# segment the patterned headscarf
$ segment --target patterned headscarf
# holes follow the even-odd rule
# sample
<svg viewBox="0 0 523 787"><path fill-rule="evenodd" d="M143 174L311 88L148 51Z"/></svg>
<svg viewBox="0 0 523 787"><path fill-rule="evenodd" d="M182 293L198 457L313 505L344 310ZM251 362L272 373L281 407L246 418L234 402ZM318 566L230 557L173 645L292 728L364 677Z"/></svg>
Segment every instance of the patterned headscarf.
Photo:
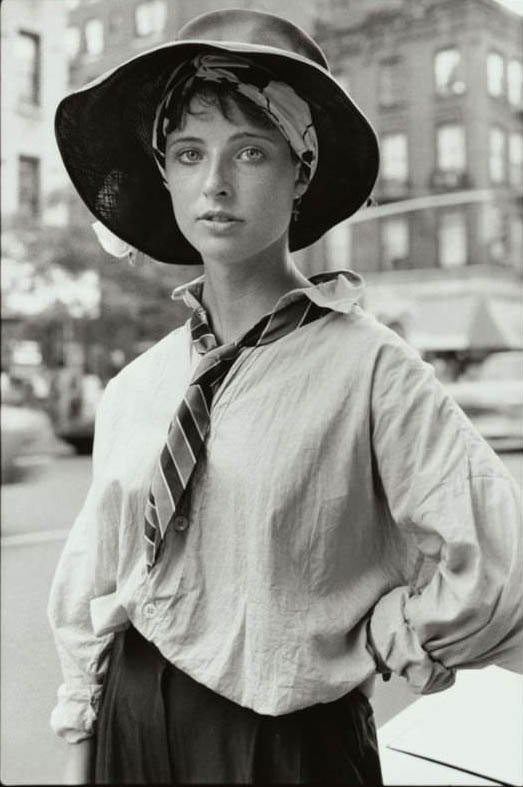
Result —
<svg viewBox="0 0 523 787"><path fill-rule="evenodd" d="M167 134L172 130L172 108L190 89L195 79L211 82L227 82L233 85L237 91L262 109L281 132L300 161L308 182L312 181L318 162L318 141L309 106L287 83L275 80L272 72L235 55L205 53L197 56L177 67L169 79L163 96L157 108L153 129L153 153L164 183L167 187L165 167L165 151Z"/></svg>

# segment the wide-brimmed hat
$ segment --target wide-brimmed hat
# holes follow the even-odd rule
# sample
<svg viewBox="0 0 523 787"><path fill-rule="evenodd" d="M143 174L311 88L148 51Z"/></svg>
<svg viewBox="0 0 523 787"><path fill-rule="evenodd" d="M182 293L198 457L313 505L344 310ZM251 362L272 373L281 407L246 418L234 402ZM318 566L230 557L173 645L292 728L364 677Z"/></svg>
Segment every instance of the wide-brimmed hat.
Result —
<svg viewBox="0 0 523 787"><path fill-rule="evenodd" d="M204 14L186 24L180 31L177 39L134 57L63 99L57 109L55 127L58 144L67 171L80 196L97 219L121 240L158 261L181 264L201 264L201 257L180 232L175 219L169 192L165 187L153 156L152 133L156 110L171 74L177 66L201 53L234 53L274 73L278 79L289 84L309 105L318 140L319 152L317 170L301 202L299 218L290 225L289 242L291 251L306 247L319 238L329 229L352 214L366 202L377 176L379 157L376 135L365 116L331 74L324 54L308 34L289 21L273 15L249 10L229 9Z"/></svg>

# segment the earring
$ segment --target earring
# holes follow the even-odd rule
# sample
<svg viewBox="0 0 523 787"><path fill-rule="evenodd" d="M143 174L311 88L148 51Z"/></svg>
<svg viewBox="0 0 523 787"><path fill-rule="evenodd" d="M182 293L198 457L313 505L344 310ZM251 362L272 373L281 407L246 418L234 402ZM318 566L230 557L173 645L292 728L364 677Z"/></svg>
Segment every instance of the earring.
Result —
<svg viewBox="0 0 523 787"><path fill-rule="evenodd" d="M299 216L300 209L301 203L301 196L295 199L293 203L292 214L292 221L296 222L298 220Z"/></svg>

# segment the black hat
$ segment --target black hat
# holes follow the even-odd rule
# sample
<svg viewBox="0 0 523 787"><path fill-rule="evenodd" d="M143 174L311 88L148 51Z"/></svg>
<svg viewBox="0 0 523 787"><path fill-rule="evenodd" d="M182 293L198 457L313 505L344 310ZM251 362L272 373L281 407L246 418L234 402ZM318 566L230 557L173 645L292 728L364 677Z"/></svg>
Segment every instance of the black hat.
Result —
<svg viewBox="0 0 523 787"><path fill-rule="evenodd" d="M56 110L55 128L59 149L72 182L88 208L107 229L127 244L159 261L177 264L201 264L201 257L180 232L174 216L170 195L164 185L153 156L152 133L156 110L170 76L177 66L201 53L234 53L274 73L278 79L290 85L309 105L318 140L319 152L317 169L301 202L299 217L289 227L289 244L291 252L308 246L363 205L371 192L378 172L379 156L375 132L362 112L330 73L324 54L308 34L292 23L278 16L249 10L229 9L204 14L186 24L179 32L177 39L134 57L63 99Z"/></svg>

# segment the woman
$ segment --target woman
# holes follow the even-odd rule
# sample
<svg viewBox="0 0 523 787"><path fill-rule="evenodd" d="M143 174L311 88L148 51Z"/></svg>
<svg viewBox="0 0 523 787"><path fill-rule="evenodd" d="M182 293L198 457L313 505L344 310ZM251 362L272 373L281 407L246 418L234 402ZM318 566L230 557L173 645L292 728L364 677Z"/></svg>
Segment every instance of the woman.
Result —
<svg viewBox="0 0 523 787"><path fill-rule="evenodd" d="M204 276L174 292L192 309L191 319L129 365L109 383L97 414L92 486L60 559L48 610L65 677L52 718L52 727L70 743L67 781L88 781L94 763L98 783L382 783L370 696L375 673L402 675L417 692L437 691L452 684L457 666L479 666L509 656L522 634L518 608L521 537L516 485L419 357L401 339L358 309L361 277L347 271L304 278L289 253L308 245L367 201L379 165L375 134L365 118L329 73L323 53L305 33L281 18L251 11L231 10L205 14L183 28L177 41L139 56L61 102L57 115L57 140L74 185L98 219L100 240L118 255L132 247L167 263L204 263Z"/></svg>

